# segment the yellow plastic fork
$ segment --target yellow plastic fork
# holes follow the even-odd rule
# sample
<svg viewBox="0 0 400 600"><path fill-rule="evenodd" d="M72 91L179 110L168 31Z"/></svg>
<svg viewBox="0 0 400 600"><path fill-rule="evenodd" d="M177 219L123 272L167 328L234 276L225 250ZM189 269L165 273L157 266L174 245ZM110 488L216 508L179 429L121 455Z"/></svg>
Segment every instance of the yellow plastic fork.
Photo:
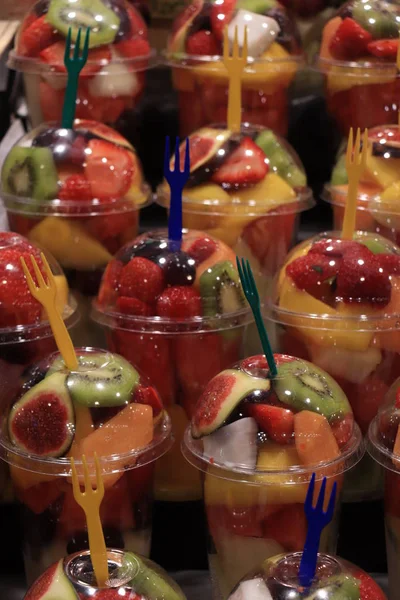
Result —
<svg viewBox="0 0 400 600"><path fill-rule="evenodd" d="M56 306L56 298L57 290L55 280L45 256L41 252L41 258L47 278L48 283L46 283L33 255L30 255L31 262L38 282L38 287L34 282L23 257L20 259L25 276L31 294L45 308L50 324L56 343L66 365L69 370L77 370L78 363L74 347L64 322Z"/></svg>
<svg viewBox="0 0 400 600"><path fill-rule="evenodd" d="M366 167L366 163L368 148L368 130L365 129L362 142L362 150L360 150L360 140L361 136L359 127L357 130L355 145L353 147L353 130L351 127L348 140L346 156L346 168L348 176L348 192L343 224L342 231L342 239L352 239L355 228L358 190L360 179Z"/></svg>
<svg viewBox="0 0 400 600"><path fill-rule="evenodd" d="M232 53L230 56L228 33L228 29L226 26L224 32L223 63L228 73L229 81L228 102L227 121L228 129L234 132L240 132L241 126L241 83L242 75L247 63L248 52L247 29L246 25L244 29L244 41L241 56L239 51L238 36L238 29L236 25Z"/></svg>
<svg viewBox="0 0 400 600"><path fill-rule="evenodd" d="M397 70L400 71L400 35L399 38L399 42L398 46L396 62ZM400 129L400 109L398 112L398 126Z"/></svg>
<svg viewBox="0 0 400 600"><path fill-rule="evenodd" d="M85 513L88 532L90 555L98 587L103 589L109 577L108 570L107 551L100 516L100 506L104 496L104 485L100 468L99 459L95 453L96 485L96 489L93 489L91 483L85 455L82 455L85 491L81 491L75 466L74 459L71 458L72 481L74 498L84 511Z"/></svg>

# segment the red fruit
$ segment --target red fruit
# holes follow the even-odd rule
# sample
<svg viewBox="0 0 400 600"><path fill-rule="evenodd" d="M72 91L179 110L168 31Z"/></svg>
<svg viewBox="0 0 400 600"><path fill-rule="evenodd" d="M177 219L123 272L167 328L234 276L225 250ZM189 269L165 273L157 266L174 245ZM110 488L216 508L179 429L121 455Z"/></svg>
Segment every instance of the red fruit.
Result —
<svg viewBox="0 0 400 600"><path fill-rule="evenodd" d="M137 231L139 211L132 209L131 203L126 212L116 212L115 214L109 214L92 216L86 223L87 230L97 239L101 241L106 248L113 254L117 252L123 244L132 239ZM122 211L123 207L122 203L119 203L119 209Z"/></svg>
<svg viewBox="0 0 400 600"><path fill-rule="evenodd" d="M299 551L303 550L307 529L306 519L304 511L304 506L301 504L289 504L280 510L275 512L264 521L263 526L263 537L273 539L281 545L285 551Z"/></svg>
<svg viewBox="0 0 400 600"><path fill-rule="evenodd" d="M229 24L233 17L235 9L236 0L222 0L222 2L214 2L212 6L211 11L210 17L212 30L215 35L219 40L223 40L224 32L225 27Z"/></svg>
<svg viewBox="0 0 400 600"><path fill-rule="evenodd" d="M238 148L225 160L220 168L216 171L212 177L212 181L221 184L241 185L258 183L266 176L269 170L269 166L265 154L254 142L250 137L244 137Z"/></svg>
<svg viewBox="0 0 400 600"><path fill-rule="evenodd" d="M202 310L201 297L197 290L192 287L184 286L173 286L164 290L158 299L156 307L156 314L163 317L185 319L202 315Z"/></svg>
<svg viewBox="0 0 400 600"><path fill-rule="evenodd" d="M117 307L121 313L134 316L136 315L145 316L149 316L152 314L151 307L140 300L134 297L122 296L117 299Z"/></svg>
<svg viewBox="0 0 400 600"><path fill-rule="evenodd" d="M16 494L20 502L36 514L41 514L63 494L63 490L60 486L60 481L58 480L52 482L43 482L36 485L25 490L18 488L16 490Z"/></svg>
<svg viewBox="0 0 400 600"><path fill-rule="evenodd" d="M368 46L372 39L372 35L351 18L347 17L342 22L336 31L329 48L331 53L336 59L343 60L355 60L368 53Z"/></svg>
<svg viewBox="0 0 400 600"><path fill-rule="evenodd" d="M132 7L128 7L127 10L131 26L130 37L140 36L147 39L148 35L148 31L147 26L140 12Z"/></svg>
<svg viewBox="0 0 400 600"><path fill-rule="evenodd" d="M186 52L191 55L207 55L212 56L221 54L221 45L215 35L210 31L204 30L200 30L194 34L189 37L186 42Z"/></svg>
<svg viewBox="0 0 400 600"><path fill-rule="evenodd" d="M343 258L338 271L336 282L336 293L337 297L342 297L344 302L349 303L368 303L380 307L386 306L390 302L391 292L391 283L388 275L380 270L379 259L379 255L376 257L370 252L366 258L360 258L359 253L351 254L346 254Z"/></svg>
<svg viewBox="0 0 400 600"><path fill-rule="evenodd" d="M81 76L88 76L93 75L99 71L105 65L111 60L112 56L110 46L105 45L94 49L89 50L88 60L81 72ZM42 61L52 66L58 72L66 73L66 69L64 63L65 41L58 41L41 51L39 55Z"/></svg>
<svg viewBox="0 0 400 600"><path fill-rule="evenodd" d="M91 201L93 198L90 184L86 177L82 175L76 174L77 175L72 175L66 178L61 187L59 193L59 199L67 201Z"/></svg>
<svg viewBox="0 0 400 600"><path fill-rule="evenodd" d="M128 192L133 180L135 166L131 152L110 142L94 139L89 142L85 169L85 174L90 183L92 193L93 197L103 199L118 199L124 196Z"/></svg>
<svg viewBox="0 0 400 600"><path fill-rule="evenodd" d="M347 444L351 437L353 433L354 425L354 418L352 412L342 417L341 417L336 421L330 423L332 431L340 448Z"/></svg>
<svg viewBox="0 0 400 600"><path fill-rule="evenodd" d="M46 14L37 19L27 28L23 31L20 37L17 51L20 56L35 57L45 48L51 45L60 38L60 36L56 29L46 19Z"/></svg>
<svg viewBox="0 0 400 600"><path fill-rule="evenodd" d="M368 427L371 422L384 402L385 396L389 387L378 375L372 374L360 384L354 385L353 390L347 394L353 410L355 420L358 424L364 434L367 433Z"/></svg>
<svg viewBox="0 0 400 600"><path fill-rule="evenodd" d="M206 236L196 239L187 251L188 255L195 260L197 266L209 258L213 253L217 251L218 247L217 243L212 239Z"/></svg>
<svg viewBox="0 0 400 600"><path fill-rule="evenodd" d="M278 406L273 406L266 404L248 403L246 406L246 411L248 415L254 418L261 430L268 434L268 437L272 440L280 444L286 444L292 441L294 434L294 416L291 410L282 408Z"/></svg>
<svg viewBox="0 0 400 600"><path fill-rule="evenodd" d="M149 42L145 39L141 37L137 37L135 38L122 41L115 45L115 49L123 56L129 58L148 57L151 50Z"/></svg>
<svg viewBox="0 0 400 600"><path fill-rule="evenodd" d="M164 287L164 277L162 269L155 263L145 258L139 257L135 257L129 261L127 265L123 267L120 279L120 289L119 291L121 296L127 296L136 298L147 304L152 304L161 293Z"/></svg>
<svg viewBox="0 0 400 600"><path fill-rule="evenodd" d="M400 274L400 256L393 254L377 254L376 257L378 261L381 268L389 275L396 275Z"/></svg>
<svg viewBox="0 0 400 600"><path fill-rule="evenodd" d="M116 260L112 260L107 266L102 279L98 297L98 302L100 306L112 305L116 301L119 285L119 279L121 275L123 267L122 263Z"/></svg>
<svg viewBox="0 0 400 600"><path fill-rule="evenodd" d="M341 258L347 252L359 249L361 253L363 248L368 249L361 244L355 241L350 240L334 239L323 239L317 241L313 243L309 250L308 254L321 254L330 257Z"/></svg>
<svg viewBox="0 0 400 600"><path fill-rule="evenodd" d="M338 269L338 261L323 255L313 254L309 254L292 261L286 268L286 273L293 281L298 288L304 290L314 295L323 286L330 285L327 281L336 276Z"/></svg>
<svg viewBox="0 0 400 600"><path fill-rule="evenodd" d="M395 406L396 408L400 408L400 387L396 392Z"/></svg>
<svg viewBox="0 0 400 600"><path fill-rule="evenodd" d="M51 588L53 581L56 577L56 573L58 572L60 565L63 561L58 561L51 566L38 578L34 584L28 591L23 600L37 600L44 597L49 590L51 594Z"/></svg>
<svg viewBox="0 0 400 600"><path fill-rule="evenodd" d="M133 402L149 405L153 408L153 417L157 416L163 409L163 404L161 399L158 393L154 387L149 386L145 387L146 386L139 385L139 387L137 388L133 397Z"/></svg>
<svg viewBox="0 0 400 600"><path fill-rule="evenodd" d="M95 592L95 594L90 596L92 600L120 600L121 596L121 590L124 590L123 596L124 600L141 600L142 596L137 595L135 592L128 590L124 588L111 588L107 589L101 589ZM81 600L86 600L87 594L83 593L79 595Z"/></svg>
<svg viewBox="0 0 400 600"><path fill-rule="evenodd" d="M379 40L375 40L368 43L368 51L374 56L381 58L387 59L391 59L395 60L397 56L398 48L398 39L383 39Z"/></svg>
<svg viewBox="0 0 400 600"><path fill-rule="evenodd" d="M386 600L386 596L376 582L364 571L353 568L352 571L353 576L359 581L359 594L360 600Z"/></svg>

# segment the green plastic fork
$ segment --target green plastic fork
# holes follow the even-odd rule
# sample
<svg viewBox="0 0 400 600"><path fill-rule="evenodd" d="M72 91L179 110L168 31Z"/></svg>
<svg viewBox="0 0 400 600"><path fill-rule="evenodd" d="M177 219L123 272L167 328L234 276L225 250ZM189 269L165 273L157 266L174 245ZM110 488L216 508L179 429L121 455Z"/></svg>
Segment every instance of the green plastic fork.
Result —
<svg viewBox="0 0 400 600"><path fill-rule="evenodd" d="M251 267L248 260L242 259L241 261L237 256L236 258L237 266L244 293L253 313L263 351L265 355L269 366L271 379L277 376L277 369L267 332L266 331L262 317L259 296Z"/></svg>
<svg viewBox="0 0 400 600"><path fill-rule="evenodd" d="M66 40L64 59L64 64L68 73L68 78L64 101L62 116L62 127L68 129L72 129L75 117L76 103L78 89L79 75L86 63L88 58L90 31L89 27L86 31L86 34L83 49L80 49L81 35L81 28L79 28L72 56L71 55L71 28L69 28Z"/></svg>

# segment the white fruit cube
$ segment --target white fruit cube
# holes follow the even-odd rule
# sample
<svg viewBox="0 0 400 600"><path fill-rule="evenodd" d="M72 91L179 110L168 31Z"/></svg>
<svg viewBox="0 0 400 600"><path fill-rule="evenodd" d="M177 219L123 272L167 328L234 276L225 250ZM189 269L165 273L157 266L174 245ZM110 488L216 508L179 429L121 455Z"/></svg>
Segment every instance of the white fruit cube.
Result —
<svg viewBox="0 0 400 600"><path fill-rule="evenodd" d="M230 596L228 600L273 600L272 596L262 578L256 578L256 579L245 581L240 584L236 591Z"/></svg>
<svg viewBox="0 0 400 600"><path fill-rule="evenodd" d="M236 26L238 30L238 41L241 48L243 47L245 26L247 26L248 50L248 56L253 57L260 57L271 45L275 41L280 29L279 25L275 19L257 14L246 10L239 10L228 26L228 39L232 48Z"/></svg>

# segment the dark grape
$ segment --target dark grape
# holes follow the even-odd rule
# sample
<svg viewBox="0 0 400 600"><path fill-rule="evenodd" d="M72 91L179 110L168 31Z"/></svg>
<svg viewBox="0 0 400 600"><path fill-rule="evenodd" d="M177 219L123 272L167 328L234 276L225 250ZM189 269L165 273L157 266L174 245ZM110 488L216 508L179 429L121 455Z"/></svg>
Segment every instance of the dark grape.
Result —
<svg viewBox="0 0 400 600"><path fill-rule="evenodd" d="M172 286L176 285L181 286L193 285L196 278L196 268L194 259L189 256L186 252L180 251L166 256L158 261L164 272L167 284Z"/></svg>
<svg viewBox="0 0 400 600"><path fill-rule="evenodd" d="M270 391L260 390L255 390L249 394L244 398L243 398L242 402L255 404L257 403L264 404L268 404L269 402ZM258 376L255 373L254 376Z"/></svg>
<svg viewBox="0 0 400 600"><path fill-rule="evenodd" d="M201 30L212 31L211 21L210 16L211 15L212 3L205 2L202 9L198 15L194 19L190 27L190 31L189 35L192 35L197 32Z"/></svg>
<svg viewBox="0 0 400 600"><path fill-rule="evenodd" d="M115 257L124 264L127 264L132 258L137 257L146 258L158 264L158 259L165 254L166 246L166 242L161 240L160 241L152 239L147 239L135 244L123 247Z"/></svg>

